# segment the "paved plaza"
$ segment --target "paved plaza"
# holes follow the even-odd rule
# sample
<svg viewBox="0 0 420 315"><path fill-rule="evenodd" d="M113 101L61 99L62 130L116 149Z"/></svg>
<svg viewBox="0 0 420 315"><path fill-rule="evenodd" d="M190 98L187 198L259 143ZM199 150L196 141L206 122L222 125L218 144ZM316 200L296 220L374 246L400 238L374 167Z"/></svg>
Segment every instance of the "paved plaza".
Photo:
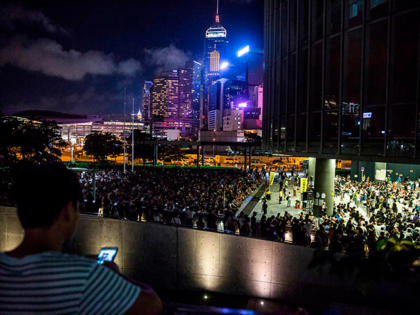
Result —
<svg viewBox="0 0 420 315"><path fill-rule="evenodd" d="M283 200L281 204L279 204L279 183L275 183L269 187L271 194L271 200L267 200L267 217L271 217L272 215L277 216L278 212L282 217L286 211L298 219L301 213L305 216L308 212L308 210L296 209L295 204L296 201L301 201L301 195L298 190L295 197L294 195L293 188L293 184L289 183L288 188L286 192L283 196ZM258 221L262 218L263 214L262 210L263 200L262 197L255 205L252 209L243 205L240 209L244 211L248 216L252 216L254 212L256 212ZM334 202L337 204L342 203L347 204L350 199L347 193L342 201L340 197L334 198ZM363 216L367 215L364 207L361 203L357 209ZM287 208L286 196L290 193L292 197L291 200L291 206ZM247 200L243 203L252 201L251 197L247 197L251 200ZM255 195L259 188L257 188L252 195ZM402 205L398 204L399 211ZM355 206L353 201L351 206ZM348 213L345 218L348 219ZM238 211L237 215L238 214L242 211ZM263 188L264 190L264 186L259 186ZM261 196L264 197L265 193Z"/></svg>

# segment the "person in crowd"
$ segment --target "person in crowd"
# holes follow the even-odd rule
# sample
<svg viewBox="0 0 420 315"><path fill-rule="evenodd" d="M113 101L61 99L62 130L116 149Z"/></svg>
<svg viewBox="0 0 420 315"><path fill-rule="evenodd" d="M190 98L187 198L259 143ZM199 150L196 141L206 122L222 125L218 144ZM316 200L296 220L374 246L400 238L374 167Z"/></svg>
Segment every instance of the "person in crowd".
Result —
<svg viewBox="0 0 420 315"><path fill-rule="evenodd" d="M193 226L193 219L195 212L188 206L185 208L186 212L186 225L187 225L191 227Z"/></svg>
<svg viewBox="0 0 420 315"><path fill-rule="evenodd" d="M306 232L306 236L305 234L307 244L310 245L311 243L311 237L312 225L312 221L309 220L309 218L306 218L305 221L304 228Z"/></svg>
<svg viewBox="0 0 420 315"><path fill-rule="evenodd" d="M313 248L319 249L320 248L323 246L323 242L322 244L321 239L318 235L316 235L314 240L315 241L311 243L310 247Z"/></svg>
<svg viewBox="0 0 420 315"><path fill-rule="evenodd" d="M292 196L291 198L291 194L290 191L287 197L286 196L287 203L287 207L290 207L291 206L291 202Z"/></svg>
<svg viewBox="0 0 420 315"><path fill-rule="evenodd" d="M252 235L255 236L256 236L257 229L256 224L257 226L257 212L253 212L253 214L251 218L251 227Z"/></svg>
<svg viewBox="0 0 420 315"><path fill-rule="evenodd" d="M205 228L205 224L203 220L202 216L199 216L197 222L196 221L197 229L203 229Z"/></svg>
<svg viewBox="0 0 420 315"><path fill-rule="evenodd" d="M264 200L263 203L262 208L262 212L265 214L263 215L267 215L267 212L268 206L266 202L266 200Z"/></svg>
<svg viewBox="0 0 420 315"><path fill-rule="evenodd" d="M163 224L164 220L163 216L159 211L157 212L156 213L154 217L154 221L157 223L159 223Z"/></svg>
<svg viewBox="0 0 420 315"><path fill-rule="evenodd" d="M181 221L179 217L180 216L179 213L175 213L177 214L172 218L170 223L174 225L180 226L182 224Z"/></svg>
<svg viewBox="0 0 420 315"><path fill-rule="evenodd" d="M281 204L283 199L283 192L280 188L279 193L279 204Z"/></svg>

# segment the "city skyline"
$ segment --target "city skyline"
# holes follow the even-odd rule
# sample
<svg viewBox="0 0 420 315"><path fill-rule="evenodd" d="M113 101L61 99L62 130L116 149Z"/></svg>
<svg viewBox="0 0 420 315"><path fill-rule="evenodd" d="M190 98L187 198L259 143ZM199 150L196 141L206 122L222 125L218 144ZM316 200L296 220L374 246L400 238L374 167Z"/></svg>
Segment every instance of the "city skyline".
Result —
<svg viewBox="0 0 420 315"><path fill-rule="evenodd" d="M150 80L160 72L182 68L189 59L203 62L203 34L213 24L216 13L216 1L179 1L175 5L167 1L151 4L146 3L136 4L143 9L136 12L134 5L125 3L117 4L113 1L98 2L92 1L85 5L64 2L52 7L49 1L24 1L17 4L10 2L2 5L0 20L1 29L0 44L0 92L0 110L16 111L34 109L53 110L72 113L103 114L117 112L121 112L124 99L124 87L127 87L127 99L135 98L137 110L141 105L141 97L144 81ZM223 24L229 31L229 44L232 55L239 47L250 44L261 49L263 38L263 1L220 1L220 12ZM138 24L138 19L145 21L144 25ZM95 11L94 4L101 4Z"/></svg>

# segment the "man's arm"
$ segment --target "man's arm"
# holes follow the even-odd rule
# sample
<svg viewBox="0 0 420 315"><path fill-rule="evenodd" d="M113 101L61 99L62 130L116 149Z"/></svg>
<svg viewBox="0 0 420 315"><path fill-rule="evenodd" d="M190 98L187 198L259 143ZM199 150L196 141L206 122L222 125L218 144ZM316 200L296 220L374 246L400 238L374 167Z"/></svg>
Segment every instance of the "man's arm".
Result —
<svg viewBox="0 0 420 315"><path fill-rule="evenodd" d="M141 289L140 293L137 299L130 308L125 314L128 315L134 314L151 315L155 315L163 313L163 307L162 303L160 299L156 293L149 285L136 281L121 274L118 267L115 263L105 262L104 265L112 270L127 281L133 284Z"/></svg>
<svg viewBox="0 0 420 315"><path fill-rule="evenodd" d="M157 315L163 313L163 305L160 299L157 295L155 291L149 286L145 284L135 281L124 276L120 274L121 277L137 286L141 288L140 295L130 308L125 314L128 315L134 314Z"/></svg>
<svg viewBox="0 0 420 315"><path fill-rule="evenodd" d="M125 313L130 315L132 314L153 315L157 315L163 313L163 307L162 303L160 299L156 293L149 285L136 281L121 274L119 269L117 265L113 262L104 262L104 266L111 270L117 275L122 278L126 281L140 288L140 293L136 300L131 306ZM91 255L87 258L92 258L97 257Z"/></svg>
<svg viewBox="0 0 420 315"><path fill-rule="evenodd" d="M137 299L125 314L127 315L136 314L155 315L162 314L163 310L163 306L162 302L156 293L151 287L146 284L138 282L132 279L130 279L121 274L119 275L129 282L137 286L141 289L139 297Z"/></svg>

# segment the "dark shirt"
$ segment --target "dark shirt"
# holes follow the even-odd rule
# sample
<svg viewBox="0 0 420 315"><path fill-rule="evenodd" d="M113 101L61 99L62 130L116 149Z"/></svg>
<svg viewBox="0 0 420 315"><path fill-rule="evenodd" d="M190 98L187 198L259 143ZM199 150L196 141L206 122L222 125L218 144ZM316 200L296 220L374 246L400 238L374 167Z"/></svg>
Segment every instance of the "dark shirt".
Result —
<svg viewBox="0 0 420 315"><path fill-rule="evenodd" d="M321 248L322 246L323 245L319 242L312 242L310 246L312 248Z"/></svg>
<svg viewBox="0 0 420 315"><path fill-rule="evenodd" d="M333 241L329 246L329 250L332 252L342 252L342 244L338 241Z"/></svg>

